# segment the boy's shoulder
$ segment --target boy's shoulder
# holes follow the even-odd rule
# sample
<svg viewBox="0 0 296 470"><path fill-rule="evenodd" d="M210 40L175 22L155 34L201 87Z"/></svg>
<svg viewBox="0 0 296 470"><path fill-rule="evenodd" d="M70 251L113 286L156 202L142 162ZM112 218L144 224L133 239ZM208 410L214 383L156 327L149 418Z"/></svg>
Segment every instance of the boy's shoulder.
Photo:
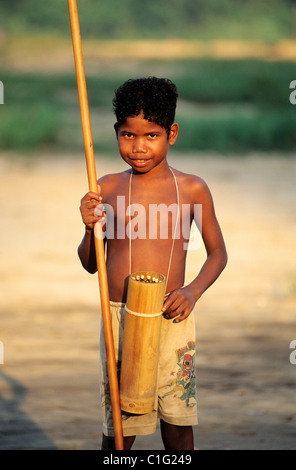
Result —
<svg viewBox="0 0 296 470"><path fill-rule="evenodd" d="M194 174L182 172L182 171L172 168L174 172L177 179L179 185L185 193L189 193L198 197L199 196L209 191L209 189L205 181L199 176Z"/></svg>
<svg viewBox="0 0 296 470"><path fill-rule="evenodd" d="M130 176L131 170L130 171L129 169L124 171L113 173L109 173L104 175L98 179L98 183L106 184L110 183L109 184L115 183L123 179L125 179Z"/></svg>
<svg viewBox="0 0 296 470"><path fill-rule="evenodd" d="M109 192L114 193L124 182L129 180L130 174L130 170L120 172L107 174L103 176L98 179L98 184L101 188L101 192L107 195Z"/></svg>

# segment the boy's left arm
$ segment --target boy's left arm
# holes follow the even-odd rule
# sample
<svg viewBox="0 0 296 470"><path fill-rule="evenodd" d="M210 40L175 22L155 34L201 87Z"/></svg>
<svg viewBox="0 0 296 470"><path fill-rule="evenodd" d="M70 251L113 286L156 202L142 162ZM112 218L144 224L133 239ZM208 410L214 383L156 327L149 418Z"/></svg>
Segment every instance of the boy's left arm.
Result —
<svg viewBox="0 0 296 470"><path fill-rule="evenodd" d="M215 214L214 206L212 197L208 187L202 180L199 180L193 190L194 199L198 204L202 204L202 220L195 220L195 223L202 228L202 236L205 246L207 254L207 258L198 275L190 284L182 288L174 290L165 300L163 308L165 318L176 318L174 322L180 322L186 319L192 311L196 302L201 296L215 281L219 276L227 264L227 253L222 233Z"/></svg>

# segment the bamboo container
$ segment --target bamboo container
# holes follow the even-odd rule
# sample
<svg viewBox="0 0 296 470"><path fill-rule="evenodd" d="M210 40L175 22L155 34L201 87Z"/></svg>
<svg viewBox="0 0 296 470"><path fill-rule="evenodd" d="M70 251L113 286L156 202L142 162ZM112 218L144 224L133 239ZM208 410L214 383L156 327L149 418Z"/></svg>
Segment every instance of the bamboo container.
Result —
<svg viewBox="0 0 296 470"><path fill-rule="evenodd" d="M139 271L130 275L129 280L125 316L121 366L120 389L120 401L121 409L130 413L137 414L143 414L151 412L154 408L157 383L159 348L160 332L162 309L165 293L166 277L162 274L151 271Z"/></svg>

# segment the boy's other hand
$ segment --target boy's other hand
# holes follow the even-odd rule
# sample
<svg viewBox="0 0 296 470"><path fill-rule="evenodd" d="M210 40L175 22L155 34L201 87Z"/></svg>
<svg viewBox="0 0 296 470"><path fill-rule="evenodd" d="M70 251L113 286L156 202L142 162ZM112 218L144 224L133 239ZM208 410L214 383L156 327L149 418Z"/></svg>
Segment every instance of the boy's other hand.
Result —
<svg viewBox="0 0 296 470"><path fill-rule="evenodd" d="M174 321L178 323L185 320L190 314L195 306L196 300L195 296L190 288L188 286L183 288L177 289L173 291L165 297L164 305L162 309L164 317L168 319L176 318Z"/></svg>
<svg viewBox="0 0 296 470"><path fill-rule="evenodd" d="M104 211L104 207L102 203L102 198L100 195L100 188L98 185L98 193L89 192L81 199L80 210L83 222L85 224L86 228L92 230L97 222L100 220L101 222L104 221L105 214Z"/></svg>

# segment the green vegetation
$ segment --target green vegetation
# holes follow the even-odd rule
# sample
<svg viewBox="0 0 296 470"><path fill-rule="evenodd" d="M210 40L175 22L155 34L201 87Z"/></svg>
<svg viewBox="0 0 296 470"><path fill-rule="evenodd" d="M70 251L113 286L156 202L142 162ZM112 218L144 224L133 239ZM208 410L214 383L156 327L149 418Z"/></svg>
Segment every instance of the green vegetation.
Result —
<svg viewBox="0 0 296 470"><path fill-rule="evenodd" d="M180 98L177 115L181 130L176 149L180 151L209 150L227 153L242 153L254 150L271 151L296 151L296 107L289 102L290 89L289 84L296 76L296 64L250 60L229 61L213 60L191 61L175 61L168 65L172 73L171 77L178 86ZM0 149L36 149L43 145L64 150L81 150L83 144L75 75L16 74L5 72L0 77L5 85L5 104L0 107ZM116 140L114 136L112 104L113 93L117 86L130 77L126 72L115 77L87 77L88 92L95 148L99 151L116 153Z"/></svg>
<svg viewBox="0 0 296 470"><path fill-rule="evenodd" d="M275 150L286 151L292 151L296 149L296 109L289 101L290 90L289 85L296 73L296 63L280 63L250 60L234 61L220 61L212 60L206 61L189 62L185 75L177 80L180 97L196 106L189 111L185 106L185 111L180 110L178 120L182 127L182 131L178 143L181 149L213 150L224 153L235 152L243 153L254 150L269 151Z"/></svg>
<svg viewBox="0 0 296 470"><path fill-rule="evenodd" d="M255 39L270 41L274 41L284 37L295 37L295 23L296 17L295 0L166 0L152 0L141 2L137 0L109 0L104 2L96 0L77 0L82 33L84 37L101 38L155 38L174 37L208 39L218 38ZM37 32L69 34L69 27L67 1L53 0L46 2L38 0L1 0L0 8L1 28L18 33L31 32Z"/></svg>
<svg viewBox="0 0 296 470"><path fill-rule="evenodd" d="M295 134L296 118L295 113L288 113L283 115L274 111L271 113L261 111L252 116L246 116L241 112L237 112L227 118L219 117L215 117L209 121L201 118L183 118L179 119L182 130L178 144L182 150L213 150L222 153L245 153L252 150L269 151L291 151L296 149L296 138Z"/></svg>
<svg viewBox="0 0 296 470"><path fill-rule="evenodd" d="M56 143L56 134L58 122L58 114L50 106L42 105L24 108L17 106L9 106L5 111L1 117L0 130L0 148L9 149L26 150L40 147L45 144Z"/></svg>
<svg viewBox="0 0 296 470"><path fill-rule="evenodd" d="M291 63L251 60L214 60L184 60L161 63L138 61L138 65L143 63L145 70L168 70L167 75L177 83L180 96L177 119L181 126L181 131L176 148L180 150L210 150L227 153L232 152L248 152L256 149L263 150L296 151L296 107L289 102L289 84L296 79L296 65ZM137 0L77 0L81 30L84 39L186 38L203 40L224 39L255 40L272 43L282 39L296 38L296 0L150 0L142 3ZM0 106L0 149L24 149L28 151L46 146L56 149L80 150L83 145L75 73L51 75L34 73L9 73L0 69L0 77L5 87L5 104ZM5 47L10 44L10 38L35 37L38 44L42 45L42 36L55 38L63 36L70 40L70 32L67 1L55 0L44 2L37 0L1 0L0 7L1 26L0 30L1 52L5 57ZM114 118L111 105L114 89L134 73L118 68L123 71L104 77L87 76L87 82L94 142L97 151L116 152L113 124Z"/></svg>

